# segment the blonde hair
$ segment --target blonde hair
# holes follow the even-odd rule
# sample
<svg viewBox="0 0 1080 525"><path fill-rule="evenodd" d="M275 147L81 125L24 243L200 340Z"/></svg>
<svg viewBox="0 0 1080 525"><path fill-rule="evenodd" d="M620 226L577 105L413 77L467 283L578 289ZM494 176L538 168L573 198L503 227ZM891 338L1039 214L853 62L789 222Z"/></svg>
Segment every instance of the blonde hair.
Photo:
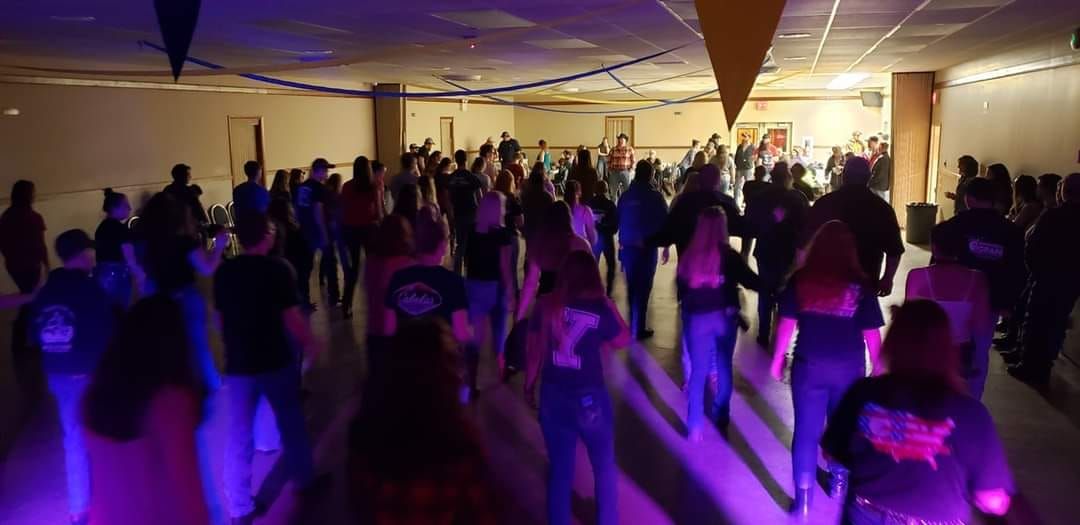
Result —
<svg viewBox="0 0 1080 525"><path fill-rule="evenodd" d="M721 250L728 245L727 216L721 207L715 206L703 210L699 217L692 237L685 254L680 254L677 274L690 288L718 288L722 283L721 275L723 270Z"/></svg>
<svg viewBox="0 0 1080 525"><path fill-rule="evenodd" d="M489 232L504 225L505 203L506 198L501 192L495 191L484 193L479 203L476 218L476 231L483 233Z"/></svg>

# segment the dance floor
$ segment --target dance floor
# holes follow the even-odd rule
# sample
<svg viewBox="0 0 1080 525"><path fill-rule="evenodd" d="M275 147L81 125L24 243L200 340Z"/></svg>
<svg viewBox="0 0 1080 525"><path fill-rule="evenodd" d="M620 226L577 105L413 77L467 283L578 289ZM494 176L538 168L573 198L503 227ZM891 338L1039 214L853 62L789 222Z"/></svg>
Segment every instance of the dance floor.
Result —
<svg viewBox="0 0 1080 525"><path fill-rule="evenodd" d="M621 352L606 372L615 407L620 522L627 524L787 524L786 510L792 494L790 453L792 420L790 388L767 377L769 355L754 343L754 332L740 334L736 355L731 437L727 442L710 428L701 444L687 443L679 338L680 329L673 286L674 261L658 270L649 314L656 337ZM1047 524L1076 524L1076 495L1080 488L1080 368L1067 358L1055 368L1051 394L1043 395L1009 377L995 352L984 399L997 423L1020 489ZM65 485L59 425L50 401L24 416L11 372L10 355L5 350L0 357L0 524L27 525L66 523ZM365 370L362 308L350 323L322 308L313 318L317 331L328 340L329 354L309 375L308 422L317 444L318 467L335 475L324 500L301 523L324 524L349 523L348 503L343 491L344 439L348 421L356 405ZM536 416L520 395L520 377L505 385L496 382L491 355L485 351L479 402L470 407L484 433L507 524L544 524L546 454ZM255 477L259 501L267 508L258 524L284 523L294 503L283 477L278 454L257 454ZM579 446L573 508L579 522L591 524L594 506L590 467L583 448ZM882 301L885 306L901 301L907 269L925 264L930 256L924 249L908 246L893 295ZM836 524L838 505L818 489L811 524ZM219 484L227 415L219 409L212 417L216 439L211 445ZM0 341L8 342L12 312L3 312ZM1073 332L1068 343L1070 354L1080 356L1080 338ZM756 312L756 294L746 293L746 312ZM626 309L622 282L615 293L621 308Z"/></svg>

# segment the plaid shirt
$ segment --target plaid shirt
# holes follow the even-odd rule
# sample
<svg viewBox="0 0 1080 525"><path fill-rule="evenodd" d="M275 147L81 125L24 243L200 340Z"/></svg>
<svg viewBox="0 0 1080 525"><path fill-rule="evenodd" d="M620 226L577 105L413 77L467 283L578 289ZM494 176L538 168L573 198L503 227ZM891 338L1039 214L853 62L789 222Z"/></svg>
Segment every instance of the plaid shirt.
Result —
<svg viewBox="0 0 1080 525"><path fill-rule="evenodd" d="M611 150L608 156L607 166L609 170L618 171L632 171L634 168L634 149L629 146L614 146Z"/></svg>

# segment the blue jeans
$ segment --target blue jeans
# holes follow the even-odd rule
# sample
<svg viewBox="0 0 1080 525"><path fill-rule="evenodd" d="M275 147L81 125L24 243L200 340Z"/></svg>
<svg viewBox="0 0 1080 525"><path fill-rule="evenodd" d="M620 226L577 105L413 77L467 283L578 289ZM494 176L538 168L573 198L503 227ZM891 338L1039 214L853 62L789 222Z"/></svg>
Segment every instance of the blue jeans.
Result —
<svg viewBox="0 0 1080 525"><path fill-rule="evenodd" d="M506 291L500 282L468 279L465 283L469 307L469 318L473 328L474 340L466 345L467 386L475 389L479 359L481 326L485 319L490 319L492 338L492 347L497 357L502 355L507 333L506 326L507 314Z"/></svg>
<svg viewBox="0 0 1080 525"><path fill-rule="evenodd" d="M730 402L733 386L732 364L736 335L735 319L726 311L709 312L683 315L683 330L691 362L688 385L688 403L687 426L690 431L699 429L704 418L704 390L707 377L712 369L717 372L717 391L713 403L713 412L719 425L726 427L730 419Z"/></svg>
<svg viewBox="0 0 1080 525"><path fill-rule="evenodd" d="M547 483L547 508L549 525L568 525L572 524L571 500L577 441L580 436L585 445L594 474L594 489L597 509L596 524L601 525L613 525L617 524L617 472L614 453L613 414L607 391L602 388L571 390L544 383L541 388L539 418L549 460L549 469Z"/></svg>
<svg viewBox="0 0 1080 525"><path fill-rule="evenodd" d="M628 170L609 170L608 173L609 195L612 201L617 203L620 195L629 187L631 172Z"/></svg>
<svg viewBox="0 0 1080 525"><path fill-rule="evenodd" d="M616 269L615 242L613 234L598 234L597 241L593 246L593 254L595 259L599 262L602 254L606 261L606 272L605 281L607 294L610 296L613 292Z"/></svg>
<svg viewBox="0 0 1080 525"><path fill-rule="evenodd" d="M819 363L800 359L796 349L796 357L792 367L791 378L792 395L794 408L794 428L792 444L793 468L794 481L797 488L811 488L815 479L818 460L818 447L827 419L832 413L849 387L865 375L865 364L862 358L848 363L828 362Z"/></svg>
<svg viewBox="0 0 1080 525"><path fill-rule="evenodd" d="M253 375L228 375L225 380L229 411L229 427L224 474L225 491L231 517L242 517L255 510L251 487L251 466L254 449L254 424L258 402L263 396L268 401L274 413L281 436L284 449L284 460L292 480L300 487L307 485L313 477L312 447L307 433L300 397L300 373L293 366L287 366L276 371Z"/></svg>
<svg viewBox="0 0 1080 525"><path fill-rule="evenodd" d="M101 287L106 293L112 305L126 311L131 302L133 289L132 274L125 263L105 262L97 265L94 271L94 276Z"/></svg>
<svg viewBox="0 0 1080 525"><path fill-rule="evenodd" d="M76 375L50 374L47 378L49 389L56 400L63 434L69 512L73 515L81 514L87 511L89 502L90 490L89 461L83 438L79 415L82 396L89 382L89 375Z"/></svg>
<svg viewBox="0 0 1080 525"><path fill-rule="evenodd" d="M638 247L624 246L621 252L621 260L626 277L630 317L630 327L634 334L641 334L647 327L647 310L657 264L657 249L653 247Z"/></svg>

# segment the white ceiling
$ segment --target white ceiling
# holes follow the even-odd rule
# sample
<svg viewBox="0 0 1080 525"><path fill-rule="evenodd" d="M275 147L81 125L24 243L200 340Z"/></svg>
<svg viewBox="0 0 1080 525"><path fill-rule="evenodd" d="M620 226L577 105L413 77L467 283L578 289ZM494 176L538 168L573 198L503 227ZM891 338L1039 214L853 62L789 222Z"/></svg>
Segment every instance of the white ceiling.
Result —
<svg viewBox="0 0 1080 525"><path fill-rule="evenodd" d="M715 88L692 0L413 0L407 3L370 0L231 0L204 3L191 54L230 67L304 65L312 68L269 75L344 87L373 82L400 82L439 89L449 88L437 75L481 75L481 80L468 82L469 87L500 86L567 75L688 44L684 49L615 73L648 94L693 93ZM1080 0L788 0L778 28L772 56L780 72L758 78L762 88L820 89L839 72L873 73L855 88L886 86L889 72L935 70L1008 49L1049 32L1071 30L1080 16ZM0 23L0 64L87 69L167 70L167 60L160 52L137 46L139 39L160 42L151 0L9 0ZM574 96L629 96L610 77L600 75L542 92ZM346 66L318 67L320 61L356 56L364 60ZM187 77L184 82L236 83L236 77ZM753 2L749 1L727 24L753 15ZM801 38L781 38L796 33L806 34ZM159 77L136 77L142 80L163 80Z"/></svg>

